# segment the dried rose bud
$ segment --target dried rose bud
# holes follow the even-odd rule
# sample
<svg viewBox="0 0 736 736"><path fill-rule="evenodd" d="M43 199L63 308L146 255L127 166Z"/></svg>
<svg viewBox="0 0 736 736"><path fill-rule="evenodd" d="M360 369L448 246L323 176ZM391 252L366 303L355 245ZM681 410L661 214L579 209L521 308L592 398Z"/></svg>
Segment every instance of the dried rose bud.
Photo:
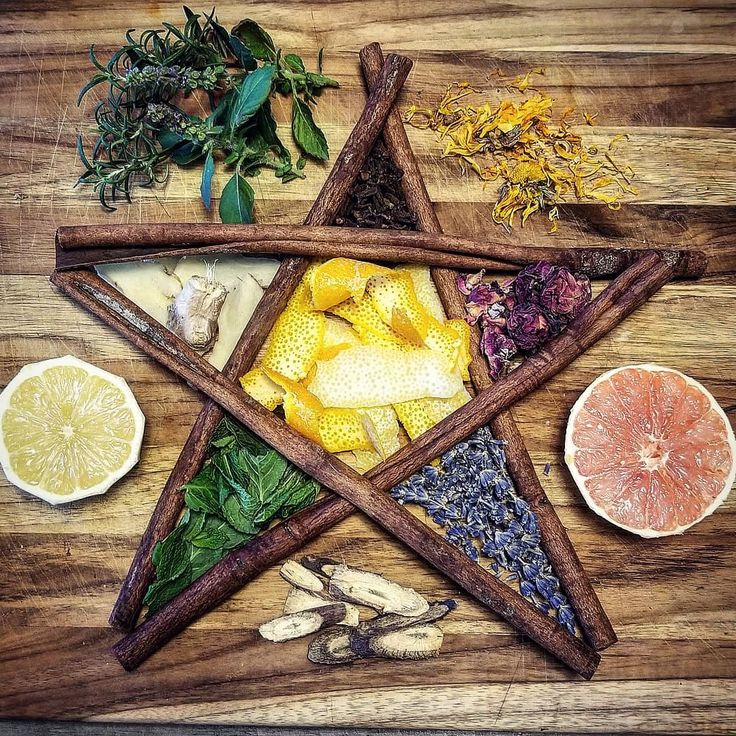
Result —
<svg viewBox="0 0 736 736"><path fill-rule="evenodd" d="M575 277L567 268L561 267L554 272L547 281L540 295L540 304L552 314L568 316L570 318L576 314L591 298L591 288L589 279L584 276Z"/></svg>
<svg viewBox="0 0 736 736"><path fill-rule="evenodd" d="M471 291L469 295L468 301L480 305L492 305L502 301L505 297L504 293L495 282L490 284L486 283L482 283L474 287Z"/></svg>
<svg viewBox="0 0 736 736"><path fill-rule="evenodd" d="M507 320L507 330L510 337L516 344L519 349L525 351L533 351L546 341L551 335L550 325L541 308L533 304L517 305L511 312Z"/></svg>
<svg viewBox="0 0 736 736"><path fill-rule="evenodd" d="M470 294L474 287L475 287L482 283L483 278L485 271L482 270L476 274L458 274L456 277L456 283L458 290L466 296Z"/></svg>
<svg viewBox="0 0 736 736"><path fill-rule="evenodd" d="M557 268L545 260L526 267L520 271L515 280L513 286L517 304L535 304L539 303L541 293L550 277L554 274Z"/></svg>
<svg viewBox="0 0 736 736"><path fill-rule="evenodd" d="M516 344L498 328L494 326L489 326L483 333L481 345L483 351L487 358L489 364L491 376L494 380L501 376L510 360L517 352Z"/></svg>

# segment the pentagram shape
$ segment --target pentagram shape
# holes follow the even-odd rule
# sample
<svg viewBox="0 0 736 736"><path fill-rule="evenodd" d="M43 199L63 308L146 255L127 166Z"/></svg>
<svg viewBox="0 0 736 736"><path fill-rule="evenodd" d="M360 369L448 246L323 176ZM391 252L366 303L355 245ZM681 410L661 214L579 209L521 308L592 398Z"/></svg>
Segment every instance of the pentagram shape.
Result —
<svg viewBox="0 0 736 736"><path fill-rule="evenodd" d="M234 551L117 645L116 653L126 667L133 668L192 621L241 587L245 582L350 514L356 506L464 589L586 679L592 676L600 658L596 651L615 642L615 635L562 527L544 494L512 417L502 411L540 385L542 380L526 379L535 373L543 377L550 361L548 355L512 373L513 378L491 385L484 359L477 355L471 370L477 397L363 477L249 398L234 380L249 369L271 326L306 270L308 259L285 257L222 373L208 364L201 356L95 274L81 269L57 270L50 277L59 288L151 356L209 397L166 484L123 588L139 590L139 597L116 606L110 619L113 625L131 629L139 612L141 596L151 579L150 551L173 528L182 505L178 489L200 468L210 436L226 410L288 459L338 495L328 497L266 531L239 550ZM495 435L517 448L510 470L518 489L533 488L527 500L541 520L542 541L568 594L587 642L568 633L564 628L433 531L388 496L385 492L491 419ZM407 203L418 215L420 230L441 231L399 118L392 111L382 132L390 155L405 176ZM645 281L650 294L671 278L674 269L654 254L630 266L595 302L628 314L647 298L633 303L622 298L633 284ZM463 306L451 271L433 268L432 275L450 318L462 317ZM591 328L586 348L610 329L594 329L597 312L591 308L587 326ZM370 63L361 55L366 75L371 82ZM339 159L322 191L337 174Z"/></svg>

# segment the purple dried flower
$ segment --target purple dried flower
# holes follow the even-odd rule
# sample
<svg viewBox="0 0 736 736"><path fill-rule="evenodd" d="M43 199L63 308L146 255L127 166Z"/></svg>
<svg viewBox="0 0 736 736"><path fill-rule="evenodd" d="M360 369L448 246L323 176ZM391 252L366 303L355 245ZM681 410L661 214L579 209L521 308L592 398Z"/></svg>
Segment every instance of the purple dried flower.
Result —
<svg viewBox="0 0 736 736"><path fill-rule="evenodd" d="M517 353L517 347L513 340L506 336L498 326L489 326L483 332L481 344L482 349L488 360L490 368L491 376L494 380L501 376L510 360Z"/></svg>
<svg viewBox="0 0 736 736"><path fill-rule="evenodd" d="M474 287L482 282L485 271L482 270L476 274L457 274L456 279L456 284L459 291L465 295L469 295Z"/></svg>
<svg viewBox="0 0 736 736"><path fill-rule="evenodd" d="M531 351L541 346L551 335L550 323L539 306L532 304L518 305L511 311L506 324L509 336L520 350Z"/></svg>
<svg viewBox="0 0 736 736"><path fill-rule="evenodd" d="M540 261L521 270L514 281L513 288L517 304L539 304L541 294L548 280L556 271L556 267L546 261Z"/></svg>
<svg viewBox="0 0 736 736"><path fill-rule="evenodd" d="M539 302L544 309L553 314L565 316L571 318L591 299L591 287L589 279L585 276L576 277L566 268L562 267L555 270L546 281L540 295Z"/></svg>

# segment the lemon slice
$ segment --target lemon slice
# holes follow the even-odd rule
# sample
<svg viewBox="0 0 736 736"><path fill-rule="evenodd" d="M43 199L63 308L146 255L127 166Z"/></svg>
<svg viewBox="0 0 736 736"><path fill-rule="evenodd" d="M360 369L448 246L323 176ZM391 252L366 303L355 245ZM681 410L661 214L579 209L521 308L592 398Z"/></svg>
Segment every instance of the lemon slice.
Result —
<svg viewBox="0 0 736 736"><path fill-rule="evenodd" d="M9 481L23 490L55 505L103 493L137 463L146 420L125 380L71 356L25 365L0 395L0 462Z"/></svg>

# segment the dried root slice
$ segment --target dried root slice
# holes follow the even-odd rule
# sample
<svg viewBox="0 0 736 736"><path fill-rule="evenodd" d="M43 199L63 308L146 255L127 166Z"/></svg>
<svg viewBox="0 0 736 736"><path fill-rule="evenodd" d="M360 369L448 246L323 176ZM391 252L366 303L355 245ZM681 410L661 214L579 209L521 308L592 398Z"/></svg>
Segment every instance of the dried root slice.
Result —
<svg viewBox="0 0 736 736"><path fill-rule="evenodd" d="M358 629L353 630L350 639L350 649L361 657L375 656L403 660L418 660L427 659L438 655L443 641L443 632L439 627L432 625L425 625L399 629L382 633L369 637L363 636Z"/></svg>
<svg viewBox="0 0 736 736"><path fill-rule="evenodd" d="M282 642L302 637L313 633L327 626L331 626L344 619L346 612L344 604L336 603L309 610L285 615L265 623L259 627L259 632L263 638L276 642Z"/></svg>
<svg viewBox="0 0 736 736"><path fill-rule="evenodd" d="M336 626L321 633L313 639L308 648L307 656L310 661L317 664L346 664L354 661L360 657L351 648L351 633L355 630L351 626Z"/></svg>
<svg viewBox="0 0 736 736"><path fill-rule="evenodd" d="M280 569L280 573L283 578L294 586L313 593L317 593L324 590L323 582L311 571L297 562L292 560L287 560Z"/></svg>
<svg viewBox="0 0 736 736"><path fill-rule="evenodd" d="M425 613L414 617L408 617L395 614L384 614L358 624L358 631L362 636L367 637L398 630L404 628L424 626L437 622L456 608L457 604L453 599L431 603Z"/></svg>
<svg viewBox="0 0 736 736"><path fill-rule="evenodd" d="M342 564L342 563L330 558L309 555L301 558L301 565L313 572L328 578L332 575L336 568Z"/></svg>
<svg viewBox="0 0 736 736"><path fill-rule="evenodd" d="M345 565L339 565L332 571L327 592L336 599L369 606L381 613L395 613L405 616L417 616L427 611L430 604L413 589L403 587L376 574L350 568Z"/></svg>
<svg viewBox="0 0 736 736"><path fill-rule="evenodd" d="M327 599L298 588L292 587L287 596L284 606L283 614L291 614L314 609L322 607L331 602ZM349 603L343 603L346 610L345 618L337 623L349 626L357 626L359 622L360 611L357 607Z"/></svg>

